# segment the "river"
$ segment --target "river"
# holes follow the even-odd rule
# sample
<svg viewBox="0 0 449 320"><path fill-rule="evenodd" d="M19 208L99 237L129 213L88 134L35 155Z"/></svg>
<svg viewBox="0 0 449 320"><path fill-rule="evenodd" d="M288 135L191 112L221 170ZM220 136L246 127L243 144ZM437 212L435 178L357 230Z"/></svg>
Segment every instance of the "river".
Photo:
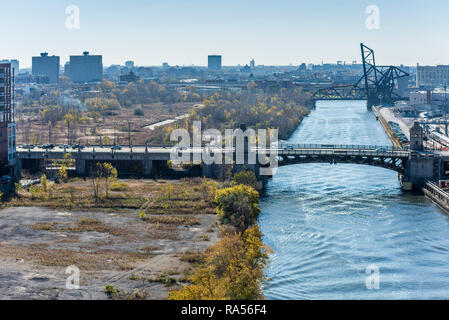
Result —
<svg viewBox="0 0 449 320"><path fill-rule="evenodd" d="M261 200L261 212L259 223L264 234L264 242L273 249L266 272L268 279L264 285L264 293L267 299L449 299L449 217L431 202L422 196L402 193L396 172L381 168L360 165L342 164L303 164L281 167L267 186L267 194ZM321 101L297 129L288 141L292 143L313 143L391 145L380 124L366 107L366 102ZM378 269L379 289L373 288L372 281L366 286L367 266L373 266L370 270Z"/></svg>

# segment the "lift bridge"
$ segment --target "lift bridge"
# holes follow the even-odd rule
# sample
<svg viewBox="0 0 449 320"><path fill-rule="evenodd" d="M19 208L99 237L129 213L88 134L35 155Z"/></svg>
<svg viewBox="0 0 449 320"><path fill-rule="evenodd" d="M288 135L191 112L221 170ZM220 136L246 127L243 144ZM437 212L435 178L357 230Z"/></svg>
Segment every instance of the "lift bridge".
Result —
<svg viewBox="0 0 449 320"><path fill-rule="evenodd" d="M408 73L395 66L376 66L374 51L361 43L361 50L364 74L355 85L336 85L329 87L320 89L313 94L313 100L367 100L369 110L373 105L393 105L395 101L404 99L394 92L396 81L401 78L408 77Z"/></svg>

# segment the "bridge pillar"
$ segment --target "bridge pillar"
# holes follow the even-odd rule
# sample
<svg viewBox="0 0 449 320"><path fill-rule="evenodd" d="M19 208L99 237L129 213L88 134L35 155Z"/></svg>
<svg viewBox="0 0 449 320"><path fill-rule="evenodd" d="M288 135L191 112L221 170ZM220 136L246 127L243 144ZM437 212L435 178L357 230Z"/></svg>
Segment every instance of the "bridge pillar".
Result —
<svg viewBox="0 0 449 320"><path fill-rule="evenodd" d="M20 158L16 158L14 169L14 174L15 176L20 178L21 177L22 167L22 159Z"/></svg>
<svg viewBox="0 0 449 320"><path fill-rule="evenodd" d="M437 181L439 176L435 176L439 171L439 160L435 158L431 157L411 157L407 162L403 178L402 179L402 186L405 191L410 191L415 190L420 191L424 186L426 182L431 181Z"/></svg>
<svg viewBox="0 0 449 320"><path fill-rule="evenodd" d="M142 161L142 163L144 171L144 176L149 177L151 176L152 172L153 165L153 161L148 159L146 159Z"/></svg>
<svg viewBox="0 0 449 320"><path fill-rule="evenodd" d="M78 158L78 159L74 160L76 161L76 171L77 175L82 176L87 175L86 168L86 160Z"/></svg>

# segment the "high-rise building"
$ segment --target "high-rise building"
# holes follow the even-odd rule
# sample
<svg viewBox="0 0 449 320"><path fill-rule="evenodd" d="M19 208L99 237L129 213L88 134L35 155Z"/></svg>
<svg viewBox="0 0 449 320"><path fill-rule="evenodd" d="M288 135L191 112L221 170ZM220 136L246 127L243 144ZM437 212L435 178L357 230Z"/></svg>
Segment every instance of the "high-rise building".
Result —
<svg viewBox="0 0 449 320"><path fill-rule="evenodd" d="M0 64L0 166L2 172L9 166L11 166L10 174L12 174L16 158L16 131L14 117L14 74L10 63Z"/></svg>
<svg viewBox="0 0 449 320"><path fill-rule="evenodd" d="M130 70L134 69L134 61L126 61L125 63L125 67L129 69Z"/></svg>
<svg viewBox="0 0 449 320"><path fill-rule="evenodd" d="M59 83L60 56L48 56L48 53L44 52L46 53L41 53L40 57L32 57L32 72L33 76L44 76L48 77L49 83Z"/></svg>
<svg viewBox="0 0 449 320"><path fill-rule="evenodd" d="M214 71L218 71L222 69L222 56L220 55L209 55L208 58L208 69Z"/></svg>
<svg viewBox="0 0 449 320"><path fill-rule="evenodd" d="M77 56L70 56L70 61L68 65L66 64L65 74L67 74L72 82L99 82L103 80L103 70L102 55L89 55L89 52L83 52L83 55Z"/></svg>
<svg viewBox="0 0 449 320"><path fill-rule="evenodd" d="M9 63L11 64L11 67L14 72L14 75L18 75L19 73L19 61L15 59L11 59L13 60L0 60L0 64L4 64Z"/></svg>
<svg viewBox="0 0 449 320"><path fill-rule="evenodd" d="M255 61L253 58L250 62L250 67L251 69L255 68Z"/></svg>

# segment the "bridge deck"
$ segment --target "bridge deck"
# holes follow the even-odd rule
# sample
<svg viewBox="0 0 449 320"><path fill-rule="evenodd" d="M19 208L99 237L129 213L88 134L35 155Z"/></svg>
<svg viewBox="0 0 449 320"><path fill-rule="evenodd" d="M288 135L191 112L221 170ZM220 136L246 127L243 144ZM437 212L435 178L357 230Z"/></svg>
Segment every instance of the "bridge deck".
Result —
<svg viewBox="0 0 449 320"><path fill-rule="evenodd" d="M140 159L146 156L150 156L153 159L167 160L172 152L179 152L195 154L212 151L216 153L233 153L236 149L216 148L187 148L183 150L172 147L154 147L137 146L130 148L125 146L120 150L113 150L109 147L86 147L82 149L66 149L56 148L47 150L39 148L29 149L17 148L18 159L40 159L44 158L55 159L62 159L67 152L76 157L89 158L112 157L118 159L125 159L131 156L135 159ZM410 156L409 150L388 146L362 145L343 145L321 144L281 144L270 148L250 148L255 152L267 154L276 153L281 156L284 155L341 155L356 156L385 157L406 158Z"/></svg>

